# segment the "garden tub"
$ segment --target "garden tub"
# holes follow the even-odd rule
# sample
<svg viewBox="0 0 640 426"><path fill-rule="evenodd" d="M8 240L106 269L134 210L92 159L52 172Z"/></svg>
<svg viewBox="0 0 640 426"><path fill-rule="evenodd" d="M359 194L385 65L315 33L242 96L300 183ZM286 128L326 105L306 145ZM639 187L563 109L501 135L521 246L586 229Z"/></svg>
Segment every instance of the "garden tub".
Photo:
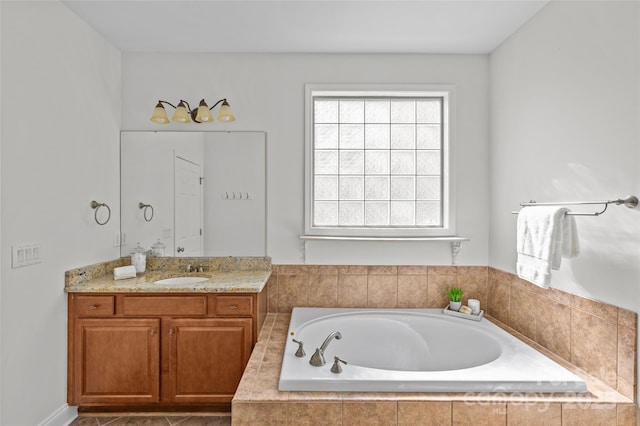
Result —
<svg viewBox="0 0 640 426"><path fill-rule="evenodd" d="M588 390L582 379L486 319L478 321L445 315L442 309L353 309L331 308L293 308L278 386L281 391L461 392L583 393ZM327 364L320 366L310 365L311 358L329 335L339 332L341 339L331 338L323 354ZM336 356L347 363L338 362L341 372L331 372ZM300 357L299 345L292 340L302 341L306 355Z"/></svg>

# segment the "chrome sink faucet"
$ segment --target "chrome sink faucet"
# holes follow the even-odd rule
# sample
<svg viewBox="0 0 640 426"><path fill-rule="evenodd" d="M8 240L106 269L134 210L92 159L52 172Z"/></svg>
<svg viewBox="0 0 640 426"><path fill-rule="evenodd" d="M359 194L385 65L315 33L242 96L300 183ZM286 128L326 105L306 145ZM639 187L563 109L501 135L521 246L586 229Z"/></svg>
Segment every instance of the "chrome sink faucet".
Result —
<svg viewBox="0 0 640 426"><path fill-rule="evenodd" d="M327 337L319 349L318 347L315 352L310 359L309 363L313 366L322 366L326 364L325 358L324 357L324 353L326 349L330 343L334 338L339 340L343 337L339 331L335 331L330 333Z"/></svg>

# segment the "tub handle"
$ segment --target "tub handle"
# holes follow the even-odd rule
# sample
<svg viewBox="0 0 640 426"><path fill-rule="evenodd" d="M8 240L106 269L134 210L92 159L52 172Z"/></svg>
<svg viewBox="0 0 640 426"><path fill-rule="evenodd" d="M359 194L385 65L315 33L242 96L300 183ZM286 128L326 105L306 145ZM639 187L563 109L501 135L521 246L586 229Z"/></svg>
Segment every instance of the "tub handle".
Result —
<svg viewBox="0 0 640 426"><path fill-rule="evenodd" d="M293 339L291 340L299 345L297 350L295 354L296 357L304 357L306 354L303 347L303 341L299 341L295 339Z"/></svg>
<svg viewBox="0 0 640 426"><path fill-rule="evenodd" d="M331 368L331 372L337 374L341 373L343 370L340 364L341 363L347 365L347 362L341 359L337 356L334 356L334 362L332 367Z"/></svg>

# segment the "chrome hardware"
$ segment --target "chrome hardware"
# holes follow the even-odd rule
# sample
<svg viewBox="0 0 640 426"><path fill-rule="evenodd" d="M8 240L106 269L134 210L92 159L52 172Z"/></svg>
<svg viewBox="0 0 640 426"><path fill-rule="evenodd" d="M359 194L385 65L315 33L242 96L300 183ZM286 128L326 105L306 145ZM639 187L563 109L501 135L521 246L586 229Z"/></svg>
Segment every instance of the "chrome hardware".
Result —
<svg viewBox="0 0 640 426"><path fill-rule="evenodd" d="M343 360L336 356L334 358L334 363L332 367L331 368L331 372L337 374L341 373L343 370L340 364L341 363L347 365L347 362Z"/></svg>
<svg viewBox="0 0 640 426"><path fill-rule="evenodd" d="M303 341L299 341L295 339L293 339L291 340L299 345L297 350L295 354L296 357L304 357L306 354L303 347Z"/></svg>
<svg viewBox="0 0 640 426"><path fill-rule="evenodd" d="M340 340L342 337L341 333L337 331L333 331L335 332L330 333L327 337L319 349L318 347L315 352L312 356L309 362L312 366L321 366L327 364L324 357L324 353L326 349L330 343L334 338Z"/></svg>

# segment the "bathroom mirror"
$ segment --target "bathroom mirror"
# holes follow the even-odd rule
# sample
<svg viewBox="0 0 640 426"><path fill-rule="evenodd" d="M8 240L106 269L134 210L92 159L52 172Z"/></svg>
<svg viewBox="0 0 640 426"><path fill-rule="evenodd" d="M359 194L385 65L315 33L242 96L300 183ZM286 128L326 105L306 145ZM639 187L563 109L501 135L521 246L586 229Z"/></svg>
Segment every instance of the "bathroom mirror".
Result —
<svg viewBox="0 0 640 426"><path fill-rule="evenodd" d="M266 256L266 136L264 132L182 132L122 131L121 136L121 256L129 256L138 243L146 250L154 250L157 255L186 257L213 256Z"/></svg>

